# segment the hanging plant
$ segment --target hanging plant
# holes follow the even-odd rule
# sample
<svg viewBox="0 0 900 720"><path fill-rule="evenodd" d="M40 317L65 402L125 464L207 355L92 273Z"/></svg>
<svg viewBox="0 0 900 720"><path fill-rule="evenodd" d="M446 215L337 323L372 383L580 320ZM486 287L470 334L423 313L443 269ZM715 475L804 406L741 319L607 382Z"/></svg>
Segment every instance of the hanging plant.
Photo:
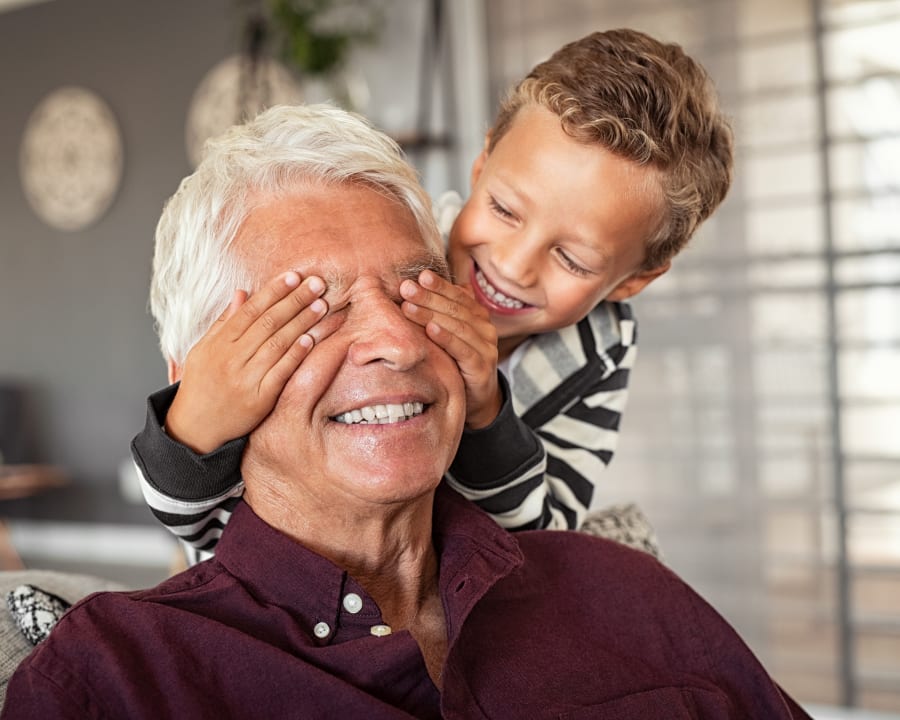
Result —
<svg viewBox="0 0 900 720"><path fill-rule="evenodd" d="M301 74L312 75L326 75L341 68L345 63L352 47L357 43L370 42L376 39L383 16L379 2L371 0L269 0L270 20L275 43L284 63Z"/></svg>

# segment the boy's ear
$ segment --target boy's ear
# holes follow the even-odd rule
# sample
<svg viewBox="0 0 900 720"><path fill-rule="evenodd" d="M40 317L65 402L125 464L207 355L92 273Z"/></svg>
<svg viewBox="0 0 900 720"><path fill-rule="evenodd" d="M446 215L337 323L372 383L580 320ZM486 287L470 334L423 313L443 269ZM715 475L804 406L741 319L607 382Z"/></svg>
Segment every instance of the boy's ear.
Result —
<svg viewBox="0 0 900 720"><path fill-rule="evenodd" d="M611 291L606 297L607 300L618 301L627 299L637 294L647 286L650 282L667 272L671 266L671 262L668 262L651 270L637 272L624 280Z"/></svg>
<svg viewBox="0 0 900 720"><path fill-rule="evenodd" d="M482 171L489 152L488 150L491 136L491 131L488 131L485 137L484 146L482 150L473 163L470 176L470 189L474 187Z"/></svg>
<svg viewBox="0 0 900 720"><path fill-rule="evenodd" d="M182 368L177 365L172 359L167 359L167 371L169 384L172 384L181 379L182 372Z"/></svg>

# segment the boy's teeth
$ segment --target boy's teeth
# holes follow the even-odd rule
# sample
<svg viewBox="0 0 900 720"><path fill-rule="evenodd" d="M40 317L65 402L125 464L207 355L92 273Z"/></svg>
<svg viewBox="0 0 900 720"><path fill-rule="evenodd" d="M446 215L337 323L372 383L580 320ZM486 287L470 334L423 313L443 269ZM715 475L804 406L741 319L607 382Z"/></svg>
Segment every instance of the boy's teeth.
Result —
<svg viewBox="0 0 900 720"><path fill-rule="evenodd" d="M517 299L507 297L491 285L490 285L482 272L477 270L475 276L480 289L495 303L503 307L511 309L522 309L526 305Z"/></svg>
<svg viewBox="0 0 900 720"><path fill-rule="evenodd" d="M389 424L399 422L413 417L422 413L424 408L423 403L419 402L409 402L401 404L394 404L367 406L343 413L335 417L335 421L345 424Z"/></svg>

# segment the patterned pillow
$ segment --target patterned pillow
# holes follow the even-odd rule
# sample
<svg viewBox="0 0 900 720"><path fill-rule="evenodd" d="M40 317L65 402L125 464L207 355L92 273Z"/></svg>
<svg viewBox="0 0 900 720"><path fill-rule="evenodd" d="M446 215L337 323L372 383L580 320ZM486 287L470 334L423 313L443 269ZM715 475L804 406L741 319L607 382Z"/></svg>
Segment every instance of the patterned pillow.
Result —
<svg viewBox="0 0 900 720"><path fill-rule="evenodd" d="M15 622L31 645L36 645L45 638L61 616L72 604L56 595L29 584L23 584L10 591L7 596L7 604L10 612Z"/></svg>

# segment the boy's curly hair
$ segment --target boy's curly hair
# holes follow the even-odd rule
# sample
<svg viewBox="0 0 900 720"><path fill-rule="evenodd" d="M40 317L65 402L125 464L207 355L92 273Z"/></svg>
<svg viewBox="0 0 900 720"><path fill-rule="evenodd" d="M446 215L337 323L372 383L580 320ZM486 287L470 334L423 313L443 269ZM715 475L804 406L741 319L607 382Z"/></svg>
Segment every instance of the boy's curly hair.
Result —
<svg viewBox="0 0 900 720"><path fill-rule="evenodd" d="M643 269L649 270L665 264L683 248L697 228L723 200L732 181L733 137L729 121L719 107L717 93L706 71L677 44L664 43L636 30L620 29L594 33L564 46L530 72L503 100L488 142L489 153L509 129L518 111L526 105L541 105L559 116L564 132L583 143L597 143L615 155L658 170L667 209L654 235L649 239Z"/></svg>

